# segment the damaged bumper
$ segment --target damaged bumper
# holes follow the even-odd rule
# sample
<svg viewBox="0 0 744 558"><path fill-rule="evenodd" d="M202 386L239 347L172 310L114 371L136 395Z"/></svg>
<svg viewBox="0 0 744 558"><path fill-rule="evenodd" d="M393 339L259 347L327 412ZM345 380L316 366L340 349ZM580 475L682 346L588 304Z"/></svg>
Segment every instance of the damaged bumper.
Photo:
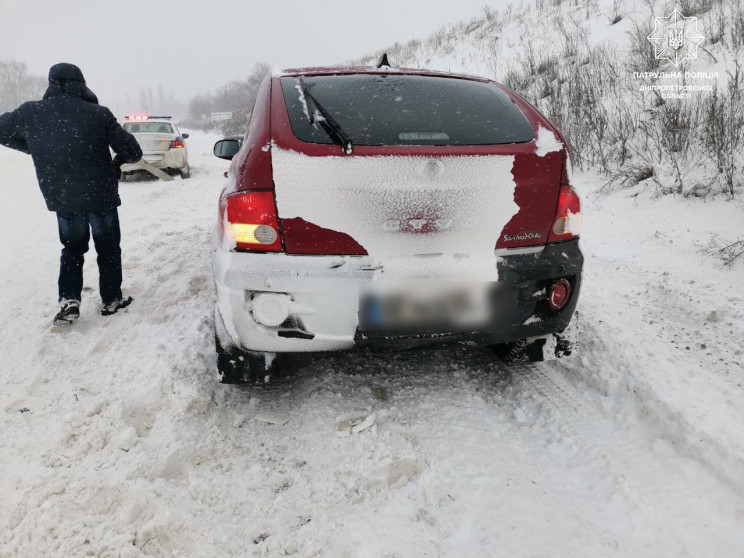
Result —
<svg viewBox="0 0 744 558"><path fill-rule="evenodd" d="M307 256L230 252L214 246L212 253L218 299L217 330L223 344L245 350L265 352L308 352L348 350L357 347L372 347L398 349L445 343L500 344L526 339L531 361L569 353L561 339L570 339L570 323L575 310L581 283L582 255L576 240L562 243L550 244L532 253L509 251L495 255L494 262L498 269L499 281L488 283L488 303L492 309L488 322L476 328L461 329L457 331L425 327L417 331L409 327L404 330L370 328L360 310L365 292L385 273L371 258L364 256ZM559 279L566 279L572 286L567 304L559 310L552 310L548 300L549 287ZM449 277L443 276L441 282L448 282ZM562 337L554 334L566 331Z"/></svg>

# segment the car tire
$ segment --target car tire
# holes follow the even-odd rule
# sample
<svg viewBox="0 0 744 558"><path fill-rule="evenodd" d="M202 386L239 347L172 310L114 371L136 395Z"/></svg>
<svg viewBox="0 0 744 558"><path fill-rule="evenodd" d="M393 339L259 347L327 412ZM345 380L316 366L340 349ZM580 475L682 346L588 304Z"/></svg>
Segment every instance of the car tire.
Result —
<svg viewBox="0 0 744 558"><path fill-rule="evenodd" d="M240 359L239 355L233 354L222 349L217 338L216 340L217 364L218 372L220 376L220 383L227 384L241 384L245 383L246 369L245 362Z"/></svg>
<svg viewBox="0 0 744 558"><path fill-rule="evenodd" d="M186 167L185 169L181 169L179 170L181 178L183 179L187 179L190 178L191 174L190 173L190 167Z"/></svg>
<svg viewBox="0 0 744 558"><path fill-rule="evenodd" d="M241 350L235 347L225 347L220 341L219 336L215 333L215 346L217 357L217 366L220 377L220 382L224 384L259 384L266 383L271 371L266 369L265 362L265 355L261 353L255 353Z"/></svg>
<svg viewBox="0 0 744 558"><path fill-rule="evenodd" d="M525 363L530 361L527 351L527 345L526 340L522 339L517 340L494 346L493 348L500 359L507 364L518 363Z"/></svg>

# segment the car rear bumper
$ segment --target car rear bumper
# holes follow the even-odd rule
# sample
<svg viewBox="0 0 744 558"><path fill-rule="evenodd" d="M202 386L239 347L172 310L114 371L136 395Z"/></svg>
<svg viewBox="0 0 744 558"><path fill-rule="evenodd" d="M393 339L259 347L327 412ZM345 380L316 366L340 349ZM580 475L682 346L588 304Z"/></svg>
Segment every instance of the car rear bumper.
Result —
<svg viewBox="0 0 744 558"><path fill-rule="evenodd" d="M424 331L416 332L364 331L359 325L360 293L380 277L382 270L367 256L307 256L230 252L214 246L212 254L217 292L218 333L222 332L222 344L245 350L277 353L349 350L358 346L400 348L455 342L494 344L557 333L567 328L575 309L580 289L583 258L577 241L549 244L537 252L508 251L494 255L494 262L498 269L499 280L489 284L495 311L489 323L475 331ZM268 327L254 319L253 302L258 294L282 294L288 305L289 317L278 326ZM547 298L550 287L558 278L566 278L571 285L570 300L561 310L551 311ZM451 277L441 276L443 282Z"/></svg>
<svg viewBox="0 0 744 558"><path fill-rule="evenodd" d="M188 159L186 149L171 149L161 152L145 153L142 159L157 168L162 169L168 168L181 169L188 166ZM124 163L121 168L122 172L131 172L145 170L141 163Z"/></svg>

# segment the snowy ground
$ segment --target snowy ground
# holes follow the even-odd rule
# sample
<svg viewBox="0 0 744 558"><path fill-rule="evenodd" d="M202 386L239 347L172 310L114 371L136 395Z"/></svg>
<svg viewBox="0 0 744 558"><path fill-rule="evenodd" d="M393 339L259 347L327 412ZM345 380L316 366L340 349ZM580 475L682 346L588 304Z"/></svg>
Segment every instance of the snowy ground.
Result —
<svg viewBox="0 0 744 558"><path fill-rule="evenodd" d="M66 333L52 332L59 247L54 216L45 210L28 157L0 151L0 287L4 295L0 311L0 464L0 556L418 556L741 556L744 552L744 304L741 267L725 270L695 248L712 232L729 235L744 221L741 204L593 195L597 180L589 174L577 178L587 213L582 243L587 259L581 303L584 347L578 359L523 368L504 367L485 349L457 349L363 356L353 354L293 359L268 388L238 388L217 384L212 341L213 288L207 246L226 163L211 156L211 138L195 132L189 142L194 177L186 181L122 183L125 288L136 300L127 311L107 319L98 314L97 273L92 252L87 265L82 320ZM377 426L347 439L334 435L337 416L376 412ZM255 422L254 415L269 410L287 415L284 426Z"/></svg>

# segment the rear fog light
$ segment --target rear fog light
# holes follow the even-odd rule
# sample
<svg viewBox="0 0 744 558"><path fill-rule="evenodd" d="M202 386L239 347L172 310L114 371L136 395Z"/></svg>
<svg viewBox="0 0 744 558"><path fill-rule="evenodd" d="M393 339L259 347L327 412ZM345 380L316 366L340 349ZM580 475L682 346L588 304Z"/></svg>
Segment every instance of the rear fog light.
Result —
<svg viewBox="0 0 744 558"><path fill-rule="evenodd" d="M560 310L566 305L570 297L571 290L570 283L565 279L559 279L551 286L548 299L551 310Z"/></svg>

